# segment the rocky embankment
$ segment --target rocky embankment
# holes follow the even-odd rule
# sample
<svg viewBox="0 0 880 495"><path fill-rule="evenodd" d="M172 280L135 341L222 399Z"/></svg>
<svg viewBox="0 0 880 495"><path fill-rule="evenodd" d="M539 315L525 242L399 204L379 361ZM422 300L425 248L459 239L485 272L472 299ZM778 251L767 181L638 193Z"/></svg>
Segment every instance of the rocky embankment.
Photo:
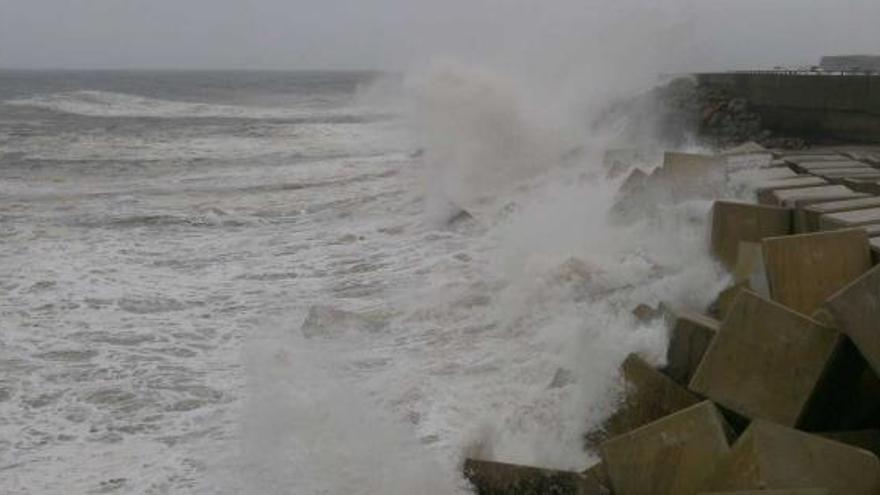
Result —
<svg viewBox="0 0 880 495"><path fill-rule="evenodd" d="M797 152L768 150L752 144L727 154L712 156L665 153L663 164L650 174L634 168L621 191L617 211L624 216L630 210L628 203L662 194L706 194L705 184L715 175L728 173L740 165L742 155L767 157L754 173L759 177L753 202L716 201L711 214L710 252L731 274L731 284L710 308L635 307L633 321L664 318L670 335L666 366L657 370L636 354L622 364L621 374L626 383L620 409L599 430L586 434L587 449L598 453L602 461L577 473L500 463L493 459L466 459L464 473L480 494L687 495L718 493L749 493L857 495L880 495L880 296L880 148L828 148Z"/></svg>

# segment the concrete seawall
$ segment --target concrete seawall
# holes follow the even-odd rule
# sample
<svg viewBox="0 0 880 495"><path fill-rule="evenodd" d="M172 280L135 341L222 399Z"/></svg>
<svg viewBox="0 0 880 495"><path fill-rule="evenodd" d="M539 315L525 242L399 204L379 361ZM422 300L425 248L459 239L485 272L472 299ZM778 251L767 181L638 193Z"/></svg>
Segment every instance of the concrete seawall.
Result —
<svg viewBox="0 0 880 495"><path fill-rule="evenodd" d="M742 73L705 73L695 75L700 87L724 90L733 96L745 98L750 102L754 110L761 115L765 127L776 132L819 140L837 140L845 142L880 142L880 76L874 75L809 74L774 72L746 72Z"/></svg>

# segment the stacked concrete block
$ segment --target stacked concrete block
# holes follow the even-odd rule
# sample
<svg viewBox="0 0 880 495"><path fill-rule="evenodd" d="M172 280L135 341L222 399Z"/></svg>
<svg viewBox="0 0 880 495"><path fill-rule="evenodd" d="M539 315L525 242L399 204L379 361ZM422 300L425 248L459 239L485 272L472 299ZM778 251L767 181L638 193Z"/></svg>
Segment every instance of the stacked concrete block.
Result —
<svg viewBox="0 0 880 495"><path fill-rule="evenodd" d="M880 464L876 456L864 450L766 421L758 420L753 422L733 446L729 454L721 462L706 484L706 491L716 491L819 488L827 489L830 495L875 495L880 492Z"/></svg>
<svg viewBox="0 0 880 495"><path fill-rule="evenodd" d="M585 437L587 448L593 448L603 441L628 432L678 411L697 404L700 400L685 388L676 383L669 377L655 369L635 354L631 354L624 362L621 369L624 380L624 392L617 411L606 421L601 430L589 434Z"/></svg>
<svg viewBox="0 0 880 495"><path fill-rule="evenodd" d="M826 214L837 213L865 209L876 208L880 208L880 197L869 195L863 198L825 203L812 204L804 207L802 211L805 230L807 232L816 232L820 230L820 217Z"/></svg>
<svg viewBox="0 0 880 495"><path fill-rule="evenodd" d="M811 315L829 297L870 269L872 262L866 233L859 229L843 230L764 239L763 244L763 256L771 295L774 300L805 315Z"/></svg>
<svg viewBox="0 0 880 495"><path fill-rule="evenodd" d="M824 432L820 434L823 437L868 451L875 455L880 455L880 430L875 429L869 430L846 431L828 432Z"/></svg>
<svg viewBox="0 0 880 495"><path fill-rule="evenodd" d="M865 167L859 167L857 168L823 169L817 169L810 172L813 175L821 177L830 180L835 179L858 178L862 179L869 178L873 179L880 175L876 169Z"/></svg>
<svg viewBox="0 0 880 495"><path fill-rule="evenodd" d="M813 176L799 177L769 181L758 184L756 188L756 194L759 203L763 205L773 205L773 192L778 190L815 187L828 185L828 181L818 177Z"/></svg>
<svg viewBox="0 0 880 495"><path fill-rule="evenodd" d="M820 230L834 230L850 228L880 223L880 208L865 209L826 214L820 217Z"/></svg>
<svg viewBox="0 0 880 495"><path fill-rule="evenodd" d="M829 311L840 330L850 338L873 369L880 375L880 266L871 270L829 298L825 304L825 308Z"/></svg>
<svg viewBox="0 0 880 495"><path fill-rule="evenodd" d="M862 168L870 170L877 170L870 166L860 162L852 160L837 160L833 161L821 161L803 162L797 163L794 167L804 173L812 173L813 170L834 169L843 169Z"/></svg>
<svg viewBox="0 0 880 495"><path fill-rule="evenodd" d="M669 344L667 352L667 363L664 372L677 383L685 386L689 384L706 351L720 328L721 323L717 320L692 311L668 305L664 305L669 336Z"/></svg>
<svg viewBox="0 0 880 495"><path fill-rule="evenodd" d="M772 192L772 197L776 205L792 208L796 208L805 206L814 203L837 201L867 197L869 195L862 193L857 193L842 185L829 185L812 188L792 189L785 189Z"/></svg>
<svg viewBox="0 0 880 495"><path fill-rule="evenodd" d="M608 493L607 487L603 486L599 477L594 473L577 473L473 459L466 459L464 467L464 474L474 487L478 495L542 495L547 494L570 495L600 495Z"/></svg>
<svg viewBox="0 0 880 495"><path fill-rule="evenodd" d="M746 242L755 243L761 242L764 238L788 235L792 230L792 213L789 209L770 206L764 206L724 201L717 201L713 208L711 243L712 252L728 270L733 270L737 266L740 243Z"/></svg>
<svg viewBox="0 0 880 495"><path fill-rule="evenodd" d="M604 463L607 468L614 495L693 495L699 492L721 461L729 452L729 429L717 408L711 402L706 401L644 426L627 434L616 437L604 443L601 450Z"/></svg>
<svg viewBox="0 0 880 495"><path fill-rule="evenodd" d="M809 205L866 198L871 196L865 193L857 193L842 185L831 185L812 188L779 190L773 193L773 198L777 205L792 209L794 222L794 232L807 233L806 216L803 209Z"/></svg>
<svg viewBox="0 0 880 495"><path fill-rule="evenodd" d="M748 291L741 291L734 305L708 349L690 384L691 389L745 418L760 418L791 426L799 426L814 418L808 409L814 396L818 393L822 378L830 370L841 343L841 336L835 331L803 315Z"/></svg>

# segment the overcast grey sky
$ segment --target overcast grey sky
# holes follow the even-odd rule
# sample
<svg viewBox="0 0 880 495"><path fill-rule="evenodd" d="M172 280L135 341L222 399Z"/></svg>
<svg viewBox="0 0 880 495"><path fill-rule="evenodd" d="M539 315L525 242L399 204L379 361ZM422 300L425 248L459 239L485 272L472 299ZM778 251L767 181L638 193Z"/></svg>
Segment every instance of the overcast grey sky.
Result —
<svg viewBox="0 0 880 495"><path fill-rule="evenodd" d="M519 56L577 61L580 53L621 57L651 45L650 56L666 43L680 63L727 67L812 63L823 53L880 52L880 0L0 0L0 67L35 68L236 68L259 69L405 69L437 57L514 60Z"/></svg>

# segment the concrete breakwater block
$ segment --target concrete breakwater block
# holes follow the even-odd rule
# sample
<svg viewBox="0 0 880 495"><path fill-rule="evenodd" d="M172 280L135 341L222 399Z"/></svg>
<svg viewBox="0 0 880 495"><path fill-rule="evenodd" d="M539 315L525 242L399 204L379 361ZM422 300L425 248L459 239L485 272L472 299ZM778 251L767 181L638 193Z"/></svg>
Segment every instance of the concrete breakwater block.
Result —
<svg viewBox="0 0 880 495"><path fill-rule="evenodd" d="M812 173L813 170L826 169L842 169L863 168L871 170L877 170L870 166L861 162L853 160L839 159L841 160L829 161L823 161L801 162L797 163L795 167L807 173Z"/></svg>
<svg viewBox="0 0 880 495"><path fill-rule="evenodd" d="M766 205L770 205L774 204L773 192L778 190L814 187L828 185L827 181L821 178L813 176L804 177L799 175L798 177L775 180L768 181L760 183L756 186L756 193L759 204Z"/></svg>
<svg viewBox="0 0 880 495"><path fill-rule="evenodd" d="M870 244L873 255L874 261L876 263L880 262L880 238L870 238Z"/></svg>
<svg viewBox="0 0 880 495"><path fill-rule="evenodd" d="M835 230L860 226L880 223L880 208L865 209L825 214L820 217L820 230Z"/></svg>
<svg viewBox="0 0 880 495"><path fill-rule="evenodd" d="M718 320L690 311L668 305L664 305L667 327L669 331L669 346L667 352L667 365L663 372L677 383L684 386L688 385L712 340L719 330L721 324Z"/></svg>
<svg viewBox="0 0 880 495"><path fill-rule="evenodd" d="M831 162L845 160L847 157L835 152L822 152L820 153L802 153L787 155L782 155L781 159L793 164L798 165L803 163L818 162Z"/></svg>
<svg viewBox="0 0 880 495"><path fill-rule="evenodd" d="M803 315L743 289L739 294L727 317L705 354L690 384L690 389L706 397L744 417L767 419L787 426L800 426L807 418L809 405L841 342L840 334Z"/></svg>
<svg viewBox="0 0 880 495"><path fill-rule="evenodd" d="M774 191L773 197L776 204L793 210L794 228L795 232L806 233L806 219L802 209L813 204L858 199L869 197L866 193L857 193L842 185L830 185L812 188L790 189Z"/></svg>
<svg viewBox="0 0 880 495"><path fill-rule="evenodd" d="M697 493L720 462L729 452L728 436L729 429L717 408L708 400L608 441L602 445L602 456L610 478L613 491L616 495L692 495Z"/></svg>
<svg viewBox="0 0 880 495"><path fill-rule="evenodd" d="M880 267L875 267L829 298L824 306L830 312L839 329L851 339L870 366L880 375Z"/></svg>
<svg viewBox="0 0 880 495"><path fill-rule="evenodd" d="M478 495L541 495L548 494L571 495L598 495L608 493L607 488L603 489L596 475L547 469L466 458L463 470L465 476L475 488Z"/></svg>
<svg viewBox="0 0 880 495"><path fill-rule="evenodd" d="M814 175L828 179L860 178L864 178L868 177L873 178L879 175L878 170L876 169L864 167L864 168L819 169L812 170L810 173Z"/></svg>
<svg viewBox="0 0 880 495"><path fill-rule="evenodd" d="M665 188L677 200L693 197L706 197L712 193L711 184L720 182L725 175L724 160L716 156L673 152L665 152L663 165L652 173L648 182Z"/></svg>
<svg viewBox="0 0 880 495"><path fill-rule="evenodd" d="M772 193L772 197L776 205L791 208L795 208L818 202L836 201L866 197L867 195L863 193L857 193L842 185L828 185L816 187L778 190Z"/></svg>
<svg viewBox="0 0 880 495"><path fill-rule="evenodd" d="M815 232L820 230L820 216L827 214L880 207L880 197L874 196L867 196L861 198L813 204L804 207L802 211L805 227L808 232Z"/></svg>
<svg viewBox="0 0 880 495"><path fill-rule="evenodd" d="M880 492L880 464L876 456L866 451L838 442L761 420L753 422L736 442L728 455L723 459L707 484L708 491L758 490L775 489L799 489L805 487L821 487L828 490L829 495L875 495Z"/></svg>
<svg viewBox="0 0 880 495"><path fill-rule="evenodd" d="M880 455L880 430L874 429L869 430L845 431L819 433L820 436L871 452L875 455Z"/></svg>
<svg viewBox="0 0 880 495"><path fill-rule="evenodd" d="M625 383L624 394L617 410L605 423L601 430L586 435L586 448L593 448L603 441L631 431L675 412L697 404L700 400L689 391L676 383L670 378L654 368L635 354L631 354L624 362L621 369Z"/></svg>
<svg viewBox="0 0 880 495"><path fill-rule="evenodd" d="M871 257L866 233L858 228L837 231L769 238L763 240L763 257L772 299L802 314L810 315L819 308L826 299L860 276L871 268Z"/></svg>
<svg viewBox="0 0 880 495"><path fill-rule="evenodd" d="M764 238L789 235L792 231L792 212L788 209L772 206L764 206L726 201L715 201L713 208L711 242L711 248L712 252L728 270L732 270L737 266L740 243L745 242L761 242Z"/></svg>

